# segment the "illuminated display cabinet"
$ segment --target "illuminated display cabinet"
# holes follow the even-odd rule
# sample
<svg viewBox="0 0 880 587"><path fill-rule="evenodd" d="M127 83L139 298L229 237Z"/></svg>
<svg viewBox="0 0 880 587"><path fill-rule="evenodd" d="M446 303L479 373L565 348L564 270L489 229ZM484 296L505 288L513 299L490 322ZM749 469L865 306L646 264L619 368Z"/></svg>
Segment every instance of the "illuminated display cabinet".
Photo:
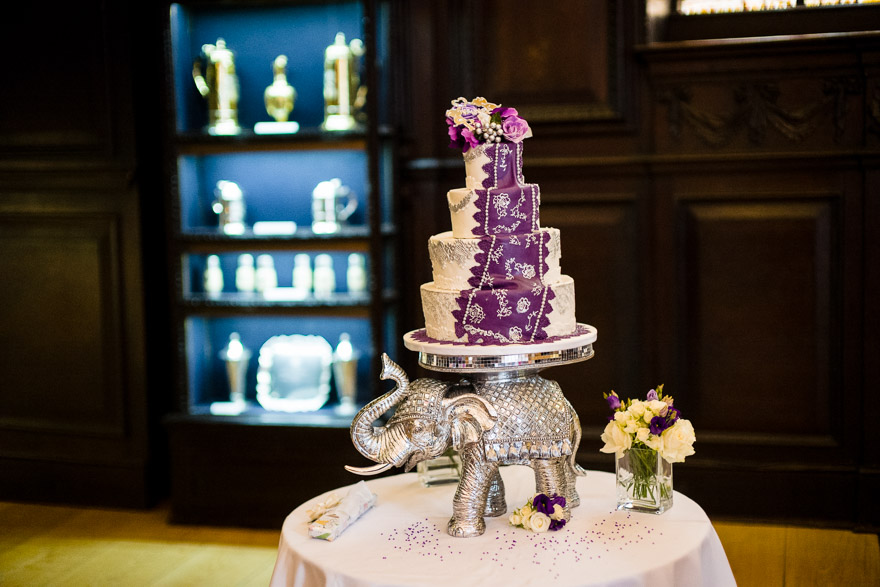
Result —
<svg viewBox="0 0 880 587"><path fill-rule="evenodd" d="M173 472L172 513L178 522L272 524L303 499L346 481L346 474L328 453L339 450L338 463L357 456L347 451L351 401L344 401L331 366L338 341L345 340L358 356L355 387L354 405L364 404L378 392L378 354L398 347L395 271L394 140L385 89L388 83L388 7L382 2L313 2L275 3L190 2L169 5L166 64L169 110L167 178L169 257L172 279L177 401L168 423ZM244 346L245 358L227 346L231 340ZM231 395L232 379L244 382L242 391Z"/></svg>

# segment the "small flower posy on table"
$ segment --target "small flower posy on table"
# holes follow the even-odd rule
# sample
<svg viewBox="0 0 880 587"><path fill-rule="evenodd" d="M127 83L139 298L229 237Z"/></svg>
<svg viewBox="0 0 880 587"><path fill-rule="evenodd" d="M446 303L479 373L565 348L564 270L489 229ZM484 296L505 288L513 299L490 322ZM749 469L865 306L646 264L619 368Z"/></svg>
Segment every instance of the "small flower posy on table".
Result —
<svg viewBox="0 0 880 587"><path fill-rule="evenodd" d="M614 453L619 460L631 451L631 476L624 481L635 499L653 501L671 499L671 471L668 483L658 483L656 477L656 454L669 463L683 462L686 457L694 454L695 433L691 422L681 417L680 412L673 404L673 397L664 395L662 384L649 391L645 400L621 400L614 391L603 396L614 411L600 438L605 444L600 450L605 453ZM661 495L656 497L654 490L658 485Z"/></svg>
<svg viewBox="0 0 880 587"><path fill-rule="evenodd" d="M564 508L566 501L564 497L556 495L549 496L539 492L509 517L509 523L513 526L536 532L557 531L566 524Z"/></svg>

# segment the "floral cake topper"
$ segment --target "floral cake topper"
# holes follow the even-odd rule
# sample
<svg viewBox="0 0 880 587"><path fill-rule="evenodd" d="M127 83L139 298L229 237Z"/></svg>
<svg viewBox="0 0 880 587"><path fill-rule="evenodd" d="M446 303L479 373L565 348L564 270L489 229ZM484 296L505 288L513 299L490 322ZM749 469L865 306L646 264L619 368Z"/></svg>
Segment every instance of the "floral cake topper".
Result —
<svg viewBox="0 0 880 587"><path fill-rule="evenodd" d="M533 135L527 122L519 116L517 110L492 103L481 97L474 98L471 102L460 96L451 102L452 106L446 113L451 148L460 148L463 153L482 144L506 142L517 143Z"/></svg>

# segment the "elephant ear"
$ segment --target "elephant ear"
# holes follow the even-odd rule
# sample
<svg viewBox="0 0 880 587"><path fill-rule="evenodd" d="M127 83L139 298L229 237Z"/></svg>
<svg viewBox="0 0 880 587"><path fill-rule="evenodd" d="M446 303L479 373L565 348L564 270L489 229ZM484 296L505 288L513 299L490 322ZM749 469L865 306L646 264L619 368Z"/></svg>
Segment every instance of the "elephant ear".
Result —
<svg viewBox="0 0 880 587"><path fill-rule="evenodd" d="M498 416L497 412L491 404L483 398L475 394L468 393L448 398L444 398L443 403L446 419L451 425L451 438L453 446L457 451L468 445L479 441L485 431L489 430L494 426Z"/></svg>

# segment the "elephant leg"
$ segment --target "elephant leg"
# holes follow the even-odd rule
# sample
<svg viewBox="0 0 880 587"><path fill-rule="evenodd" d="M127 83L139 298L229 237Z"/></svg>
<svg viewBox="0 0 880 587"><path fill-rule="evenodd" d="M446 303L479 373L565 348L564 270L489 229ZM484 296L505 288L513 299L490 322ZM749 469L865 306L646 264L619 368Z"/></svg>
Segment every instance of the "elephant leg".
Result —
<svg viewBox="0 0 880 587"><path fill-rule="evenodd" d="M496 467L495 474L491 477L484 514L487 517L496 517L504 515L507 511L505 488L498 468Z"/></svg>
<svg viewBox="0 0 880 587"><path fill-rule="evenodd" d="M554 494L562 496L566 498L565 512L564 519L569 521L571 506L567 497L568 484L566 476L565 461L561 458L552 458L548 459L532 459L531 465L535 472L536 488L537 493L543 493L549 496Z"/></svg>
<svg viewBox="0 0 880 587"><path fill-rule="evenodd" d="M564 461L565 467L564 465L566 485L567 489L565 495L567 503L570 508L574 508L580 506L580 499L576 487L576 481L578 476L568 462Z"/></svg>
<svg viewBox="0 0 880 587"><path fill-rule="evenodd" d="M498 471L498 463L488 463L479 455L478 451L469 446L460 452L462 460L462 476L453 500L453 515L448 524L447 531L450 535L457 537L471 537L481 535L485 532L484 514L491 482Z"/></svg>

